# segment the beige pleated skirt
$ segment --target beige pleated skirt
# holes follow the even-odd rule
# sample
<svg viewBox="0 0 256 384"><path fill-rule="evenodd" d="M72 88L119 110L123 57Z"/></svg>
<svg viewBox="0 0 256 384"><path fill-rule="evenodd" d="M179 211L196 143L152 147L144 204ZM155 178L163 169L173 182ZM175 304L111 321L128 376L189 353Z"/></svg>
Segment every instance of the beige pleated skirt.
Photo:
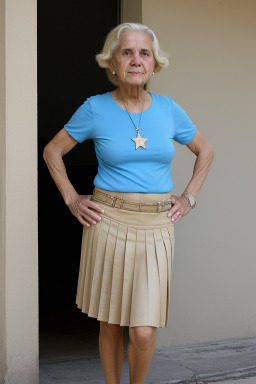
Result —
<svg viewBox="0 0 256 384"><path fill-rule="evenodd" d="M168 323L170 290L170 286L174 254L174 225L166 212L154 213L129 211L107 205L103 203L95 202L104 209L104 213L98 213L102 220L89 227L83 226L81 254L76 300L76 304L81 311L98 320L129 327L140 326L166 327ZM165 201L171 197L171 193L130 193L112 192L95 187L96 190L123 198L130 201L151 202Z"/></svg>

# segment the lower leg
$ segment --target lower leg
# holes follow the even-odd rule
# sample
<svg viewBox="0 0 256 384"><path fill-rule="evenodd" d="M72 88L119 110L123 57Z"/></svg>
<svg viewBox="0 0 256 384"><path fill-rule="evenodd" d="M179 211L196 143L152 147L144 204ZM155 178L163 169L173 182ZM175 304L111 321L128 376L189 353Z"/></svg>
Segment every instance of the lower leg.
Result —
<svg viewBox="0 0 256 384"><path fill-rule="evenodd" d="M100 323L99 344L100 356L106 382L106 384L120 384L121 374L121 370L123 362L123 327L116 324L109 324L106 322L101 321Z"/></svg>
<svg viewBox="0 0 256 384"><path fill-rule="evenodd" d="M130 384L143 384L150 366L154 352L156 341L156 327L134 327L130 328L130 340L127 349L127 356L129 364L130 380Z"/></svg>

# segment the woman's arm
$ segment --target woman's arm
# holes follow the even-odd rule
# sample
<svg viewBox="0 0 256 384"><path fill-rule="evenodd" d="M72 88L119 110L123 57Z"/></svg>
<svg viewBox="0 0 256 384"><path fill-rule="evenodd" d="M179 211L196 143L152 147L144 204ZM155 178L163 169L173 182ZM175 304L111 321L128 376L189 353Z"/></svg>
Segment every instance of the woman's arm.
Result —
<svg viewBox="0 0 256 384"><path fill-rule="evenodd" d="M90 200L91 195L79 195L71 183L67 174L65 165L62 158L66 154L78 143L74 138L70 136L64 128L57 133L49 143L45 146L43 154L44 161L45 161L50 173L66 204L69 208L74 216L76 216L80 223L84 225L90 226L90 223L96 224L95 220L98 221L102 218L92 211L95 210L101 213L103 212L102 208L97 204Z"/></svg>
<svg viewBox="0 0 256 384"><path fill-rule="evenodd" d="M184 193L193 195L196 198L199 192L200 191L209 171L212 162L214 157L214 150L212 146L198 129L197 129L194 137L191 143L186 146L197 156L194 166L193 173L192 177L184 191ZM168 213L168 217L172 217L171 218L174 224L178 223L182 216L186 215L190 212L191 208L189 203L184 196L172 196L171 203L172 201L173 206ZM180 214L176 213L179 212Z"/></svg>

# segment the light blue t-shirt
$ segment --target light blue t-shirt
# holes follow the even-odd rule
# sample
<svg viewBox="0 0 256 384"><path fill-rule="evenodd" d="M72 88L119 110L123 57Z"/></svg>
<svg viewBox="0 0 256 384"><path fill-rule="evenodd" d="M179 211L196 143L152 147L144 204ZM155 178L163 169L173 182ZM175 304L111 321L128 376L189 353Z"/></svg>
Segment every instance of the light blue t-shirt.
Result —
<svg viewBox="0 0 256 384"><path fill-rule="evenodd" d="M94 179L94 185L105 190L123 192L162 193L170 192L173 188L173 182L171 176L171 164L175 151L173 140L181 144L189 144L194 137L197 128L191 121L186 112L169 97L151 93L152 99L150 107L143 112L139 128L140 137L149 139L145 142L146 150L140 147L135 151L135 144L131 139L137 136L134 126L126 110L122 109L111 96L110 91L104 94L89 97L76 111L64 127L69 134L80 143L88 139L93 139L98 163L98 171ZM130 113L135 125L139 124L140 113Z"/></svg>

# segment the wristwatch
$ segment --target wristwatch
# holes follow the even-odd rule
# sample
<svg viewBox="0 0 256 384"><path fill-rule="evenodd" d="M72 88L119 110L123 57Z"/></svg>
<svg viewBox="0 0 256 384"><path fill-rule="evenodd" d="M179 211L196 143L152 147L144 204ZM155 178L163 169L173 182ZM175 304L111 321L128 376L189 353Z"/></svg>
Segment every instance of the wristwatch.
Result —
<svg viewBox="0 0 256 384"><path fill-rule="evenodd" d="M182 194L182 196L184 196L186 198L190 205L192 209L195 207L196 203L196 199L193 195L189 194Z"/></svg>

